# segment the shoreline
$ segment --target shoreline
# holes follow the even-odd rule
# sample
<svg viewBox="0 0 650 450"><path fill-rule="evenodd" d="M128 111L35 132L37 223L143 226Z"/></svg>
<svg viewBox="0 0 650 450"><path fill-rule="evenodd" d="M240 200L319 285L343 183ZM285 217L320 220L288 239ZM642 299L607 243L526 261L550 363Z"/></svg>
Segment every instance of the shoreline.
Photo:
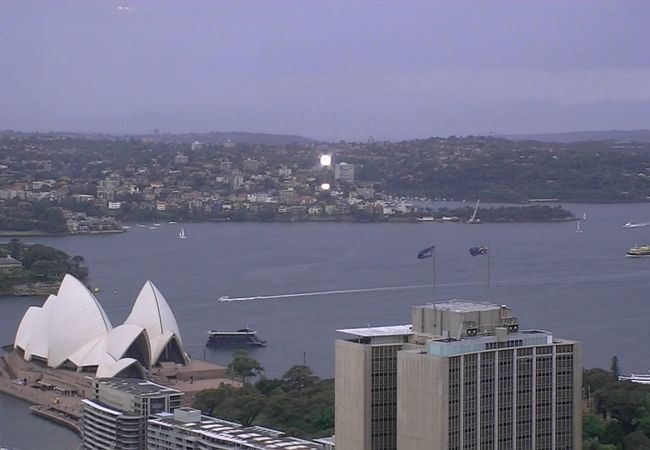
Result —
<svg viewBox="0 0 650 450"><path fill-rule="evenodd" d="M49 233L36 230L22 231L0 230L0 237L60 237L82 235L116 234L126 232L126 229L121 229L117 230L111 230L95 231L79 233Z"/></svg>
<svg viewBox="0 0 650 450"><path fill-rule="evenodd" d="M0 298L9 296L20 297L27 297L42 296L44 297L56 293L61 283L36 284L22 284L13 286L6 290L0 291Z"/></svg>
<svg viewBox="0 0 650 450"><path fill-rule="evenodd" d="M7 395L22 401L29 405L30 412L35 415L58 425L63 426L74 432L80 436L81 432L78 420L68 412L53 407L43 402L39 402L34 396L22 392L20 388L26 388L10 381L2 374L0 377L0 394Z"/></svg>

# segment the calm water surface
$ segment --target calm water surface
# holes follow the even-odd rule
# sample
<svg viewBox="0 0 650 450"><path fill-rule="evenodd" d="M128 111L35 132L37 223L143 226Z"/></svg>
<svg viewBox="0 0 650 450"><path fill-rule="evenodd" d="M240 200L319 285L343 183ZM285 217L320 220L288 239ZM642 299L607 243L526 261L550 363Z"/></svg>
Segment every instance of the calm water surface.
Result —
<svg viewBox="0 0 650 450"><path fill-rule="evenodd" d="M189 239L178 240L179 224L164 224L155 230L133 226L122 235L29 238L25 241L44 243L84 257L92 275L89 283L103 290L97 295L115 326L125 320L142 285L149 278L161 289L176 315L188 353L222 364L229 363L230 352L204 348L208 328L231 329L251 326L269 345L251 352L265 367L268 376L277 376L304 358L319 376L333 377L333 344L338 328L409 323L411 305L432 301L432 261L415 258L420 249L435 243L437 256L437 300L456 298L511 305L523 328L542 328L583 343L585 367L608 367L613 354L618 356L624 373L650 370L650 333L646 323L650 314L650 259L625 259L626 250L636 243L650 243L650 228L622 229L622 223L650 221L650 204L628 205L566 205L578 215L587 212L582 234L576 234L576 223L535 224L239 224L225 223L183 224ZM6 406L7 398L0 397L0 431L6 444L30 449L43 448L24 431L47 425L26 413L20 402ZM0 298L0 344L12 343L19 321L28 305L41 305L41 298ZM405 287L396 289L226 302L216 301L221 296L236 298L384 287ZM487 290L487 256L470 257L468 248L490 242L491 284ZM51 448L72 448L67 441ZM16 426L18 414L25 426Z"/></svg>

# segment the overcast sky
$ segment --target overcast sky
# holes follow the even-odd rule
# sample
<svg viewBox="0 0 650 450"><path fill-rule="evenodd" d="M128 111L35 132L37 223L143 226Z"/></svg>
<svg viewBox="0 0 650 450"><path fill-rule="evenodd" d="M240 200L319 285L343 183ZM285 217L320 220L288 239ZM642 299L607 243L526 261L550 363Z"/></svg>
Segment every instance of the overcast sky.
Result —
<svg viewBox="0 0 650 450"><path fill-rule="evenodd" d="M128 1L46 1L0 0L0 129L85 131L127 133L207 131L250 131L297 134L328 140L398 139L431 136L554 132L559 131L650 128L650 1L544 0L480 1L338 0Z"/></svg>

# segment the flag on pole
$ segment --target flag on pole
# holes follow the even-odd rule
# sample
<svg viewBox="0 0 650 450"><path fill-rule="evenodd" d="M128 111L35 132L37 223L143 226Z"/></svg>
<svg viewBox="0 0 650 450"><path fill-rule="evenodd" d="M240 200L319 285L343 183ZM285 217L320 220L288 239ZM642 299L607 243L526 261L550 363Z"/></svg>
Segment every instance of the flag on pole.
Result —
<svg viewBox="0 0 650 450"><path fill-rule="evenodd" d="M469 249L471 256L476 256L486 254L488 254L488 250L489 251L487 246L480 246L476 247L473 247Z"/></svg>
<svg viewBox="0 0 650 450"><path fill-rule="evenodd" d="M433 256L433 252L435 248L435 246L431 246L420 251L417 255L418 259L424 259L429 258Z"/></svg>

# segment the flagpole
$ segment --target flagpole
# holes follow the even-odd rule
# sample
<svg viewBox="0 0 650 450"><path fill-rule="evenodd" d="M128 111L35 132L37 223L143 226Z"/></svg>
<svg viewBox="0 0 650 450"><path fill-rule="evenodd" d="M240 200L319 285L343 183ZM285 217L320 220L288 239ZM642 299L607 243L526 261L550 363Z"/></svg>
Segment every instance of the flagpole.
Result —
<svg viewBox="0 0 650 450"><path fill-rule="evenodd" d="M434 301L436 298L436 252L435 245L434 243L433 250L433 295Z"/></svg>
<svg viewBox="0 0 650 450"><path fill-rule="evenodd" d="M487 256L488 254L487 263L487 297L489 301L490 299L490 266L491 250L491 246L489 241L488 240L488 244L487 249L488 247Z"/></svg>

